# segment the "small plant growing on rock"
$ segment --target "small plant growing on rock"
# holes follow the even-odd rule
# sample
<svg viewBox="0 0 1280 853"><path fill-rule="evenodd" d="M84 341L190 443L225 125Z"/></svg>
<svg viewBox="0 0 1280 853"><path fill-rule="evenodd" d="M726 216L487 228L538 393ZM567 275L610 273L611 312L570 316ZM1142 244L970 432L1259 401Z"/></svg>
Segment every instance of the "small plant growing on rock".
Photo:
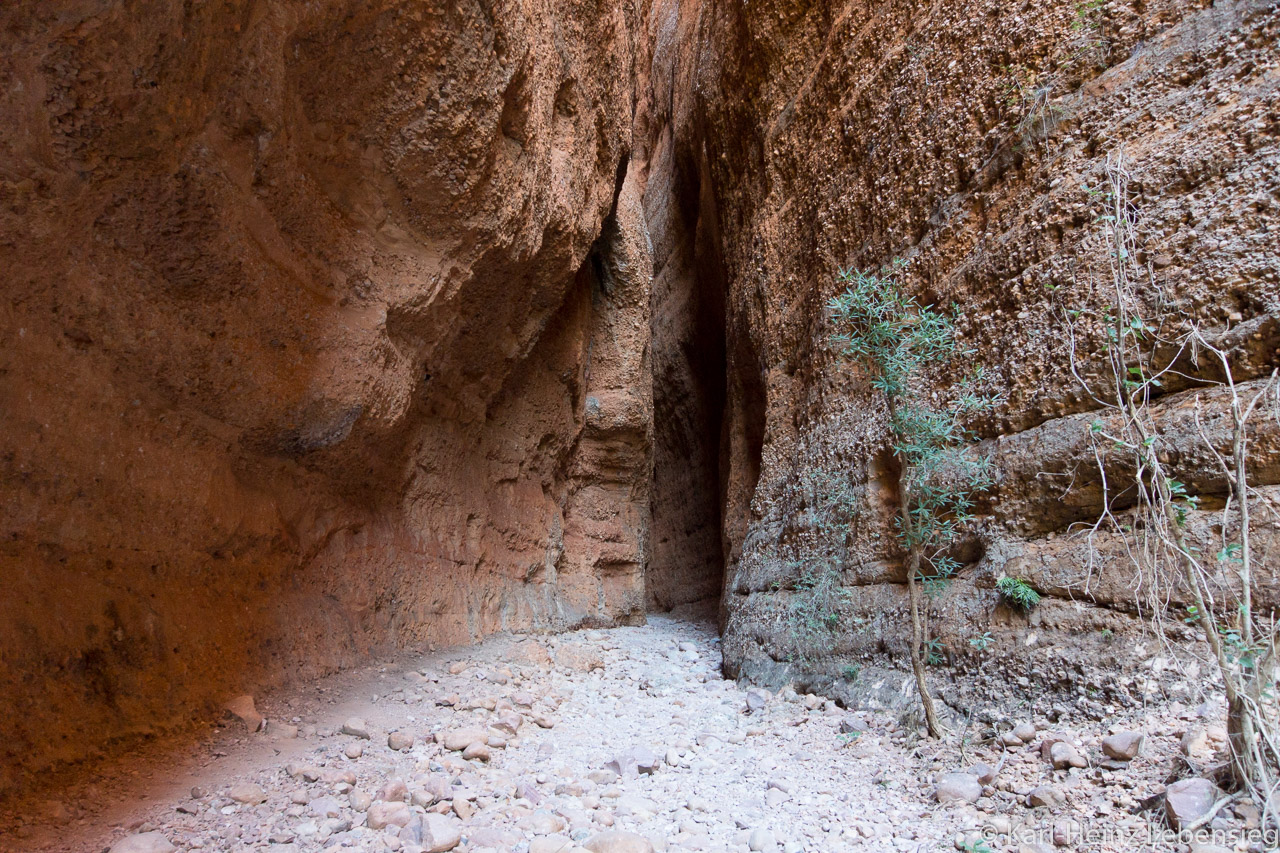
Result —
<svg viewBox="0 0 1280 853"><path fill-rule="evenodd" d="M1041 598L1038 592L1023 579L1006 576L998 579L996 583L996 587L1002 599L1012 607L1026 614L1040 603Z"/></svg>
<svg viewBox="0 0 1280 853"><path fill-rule="evenodd" d="M800 658L828 653L832 650L841 621L841 609L850 595L841 582L847 547L847 525L854 508L853 495L846 479L820 471L808 471L804 476L805 508L799 515L803 532L780 547L782 561L790 576L795 577L787 615L793 642Z"/></svg>
<svg viewBox="0 0 1280 853"><path fill-rule="evenodd" d="M994 642L994 638L990 632L985 632L981 635L970 639L969 644L975 649L979 651L986 651L991 647Z"/></svg>
<svg viewBox="0 0 1280 853"><path fill-rule="evenodd" d="M997 400L980 394L981 372L947 390L947 402L940 406L931 403L927 372L945 367L959 357L970 358L974 352L957 344L951 319L904 292L899 280L901 261L876 272L843 271L840 276L845 289L828 304L835 331L833 339L841 357L865 370L887 409L892 450L899 463L897 534L907 557L907 578L912 624L911 661L929 735L937 737L943 733L925 675L927 629L921 584L936 592L961 566L948 552L972 517L973 497L993 484L988 462L970 455L964 422L969 416L994 406Z"/></svg>

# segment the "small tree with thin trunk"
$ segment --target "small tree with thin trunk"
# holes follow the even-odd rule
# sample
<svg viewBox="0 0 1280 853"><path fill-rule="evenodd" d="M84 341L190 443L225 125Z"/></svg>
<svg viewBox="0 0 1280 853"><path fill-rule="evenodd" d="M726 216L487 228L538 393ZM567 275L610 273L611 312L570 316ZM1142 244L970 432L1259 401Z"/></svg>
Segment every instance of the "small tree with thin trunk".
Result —
<svg viewBox="0 0 1280 853"><path fill-rule="evenodd" d="M898 278L901 263L874 273L843 271L839 277L846 288L828 304L835 331L832 339L842 357L867 372L873 389L882 397L887 410L893 452L899 463L897 537L906 554L907 581L912 622L911 661L929 735L937 737L944 733L926 677L927 612L922 597L944 585L961 566L948 552L971 519L974 495L992 486L988 463L970 453L964 418L997 403L996 399L978 394L980 370L967 381L951 386L941 407L925 402L933 388L926 375L930 369L945 367L959 357L970 357L974 352L956 344L953 322L930 306L923 306L903 291Z"/></svg>

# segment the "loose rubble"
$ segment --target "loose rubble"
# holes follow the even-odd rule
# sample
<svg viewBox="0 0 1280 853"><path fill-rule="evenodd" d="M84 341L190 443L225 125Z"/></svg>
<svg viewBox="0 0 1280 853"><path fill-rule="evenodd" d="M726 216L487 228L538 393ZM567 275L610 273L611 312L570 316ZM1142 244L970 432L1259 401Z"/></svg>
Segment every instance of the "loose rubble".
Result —
<svg viewBox="0 0 1280 853"><path fill-rule="evenodd" d="M1063 720L1017 720L969 735L966 747L921 739L911 725L871 710L846 710L818 696L739 685L721 678L718 640L710 628L654 616L648 626L543 638L497 637L464 652L408 657L398 663L337 676L341 689L317 685L312 693L261 699L265 724L233 722L210 747L210 762L178 797L135 800L111 828L56 801L40 809L65 832L42 837L35 822L16 818L21 847L0 840L0 850L49 851L68 849L67 826L84 836L75 848L127 853L186 851L301 851L576 853L911 851L966 850L1041 851L1053 849L1181 851L1175 842L1143 846L1153 832L1195 825L1224 832L1259 821L1244 802L1224 805L1213 781L1193 775L1167 785L1170 767L1213 754L1225 737L1211 706L1165 708L1144 720L1116 720L1106 729L1073 728ZM1103 826L1112 840L1085 847L1081 833ZM218 770L222 755L235 762L235 773Z"/></svg>

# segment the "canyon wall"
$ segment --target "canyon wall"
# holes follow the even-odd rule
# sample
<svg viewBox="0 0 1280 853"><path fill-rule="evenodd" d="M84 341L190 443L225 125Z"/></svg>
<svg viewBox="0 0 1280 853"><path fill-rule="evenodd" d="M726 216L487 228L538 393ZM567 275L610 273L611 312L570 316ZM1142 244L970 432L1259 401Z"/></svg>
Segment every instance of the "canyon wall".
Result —
<svg viewBox="0 0 1280 853"><path fill-rule="evenodd" d="M1106 306L1098 204L1108 157L1124 151L1139 219L1141 260L1155 276L1145 297L1173 322L1196 322L1233 354L1238 379L1254 383L1277 362L1280 82L1275 73L1280 15L1269 2L924 3L539 0L122 3L65 0L0 10L0 268L5 278L0 363L0 557L8 584L0 601L1 791L37 772L205 716L227 695L335 669L386 647L470 642L488 632L638 622L645 612L719 600L727 670L774 685L790 681L848 699L895 701L901 680L841 677L905 659L905 573L893 526L897 479L884 409L863 375L834 356L825 309L842 268L872 270L900 258L905 288L951 315L1002 405L970 424L999 474L947 592L930 600L936 634L955 673L1002 659L1008 682L1067 687L1083 674L1080 655L1135 666L1141 657L1104 639L1137 630L1131 574L1112 540L1093 561L1072 529L1101 508L1088 437L1095 406L1072 380L1063 317ZM1178 378L1158 406L1189 487L1206 498L1191 527L1208 542L1225 483L1193 433L1195 381ZM1001 605L993 588L999 574L1024 576L1047 596L1029 620ZM1273 498L1280 473L1274 424L1261 432L1254 481ZM1280 601L1275 520L1259 525L1265 602ZM835 550L838 567L818 602L806 542ZM1096 328L1080 341L1086 366L1100 358ZM989 631L996 646L985 659L966 642ZM960 373L932 376L943 391Z"/></svg>
<svg viewBox="0 0 1280 853"><path fill-rule="evenodd" d="M722 433L725 652L728 671L776 686L791 681L855 702L903 703L904 677L857 677L905 661L908 632L904 555L896 539L897 461L890 451L886 408L862 371L836 358L826 309L843 268L874 271L899 260L906 292L954 318L959 339L976 356L932 375L934 395L980 365L998 408L969 422L998 482L979 506L973 534L954 552L963 564L953 583L928 602L939 653L951 665L936 670L946 699L962 689L948 674L997 667L1007 676L990 697L1022 684L1073 691L1101 669L1118 673L1147 663L1153 644L1139 642L1134 573L1114 537L1100 537L1092 559L1080 530L1101 512L1101 485L1088 434L1097 406L1071 376L1066 321L1074 310L1101 317L1109 301L1109 256L1102 240L1107 158L1122 151L1137 219L1139 262L1152 273L1140 292L1152 320L1175 333L1195 323L1232 356L1236 378L1251 388L1277 364L1280 82L1275 73L1280 16L1273 2L990 3L779 3L704 6L696 23L685 10L652 16L656 45L681 28L673 62L663 134L697 156L720 237L716 259L726 294L727 397ZM1213 552L1225 482L1197 435L1193 415L1198 379L1221 378L1210 363L1184 360L1155 405L1173 468L1203 500L1189 524L1207 554ZM1252 479L1267 504L1280 477L1275 421L1259 418ZM1278 603L1276 516L1266 512L1256 522L1263 607ZM1029 619L1001 604L993 584L1003 574L1025 578L1047 596ZM1080 332L1081 371L1095 374L1103 357L1100 328ZM1224 449L1221 393L1208 392L1209 434ZM1118 676L1089 702L1137 701ZM1186 590L1174 588L1171 606L1187 604Z"/></svg>
<svg viewBox="0 0 1280 853"><path fill-rule="evenodd" d="M0 17L0 266L5 281L0 362L0 556L6 587L0 599L0 790L16 785L29 773L204 716L228 695L335 668L394 645L464 643L497 629L556 629L643 619L651 444L648 251L638 174L628 167L636 89L637 13L622 4L583 2L100 3L7 4Z"/></svg>

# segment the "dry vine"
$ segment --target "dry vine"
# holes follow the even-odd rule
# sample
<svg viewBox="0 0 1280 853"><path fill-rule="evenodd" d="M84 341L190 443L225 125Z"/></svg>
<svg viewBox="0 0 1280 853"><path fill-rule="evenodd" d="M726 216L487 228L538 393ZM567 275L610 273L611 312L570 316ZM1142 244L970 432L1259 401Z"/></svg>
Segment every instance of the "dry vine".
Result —
<svg viewBox="0 0 1280 853"><path fill-rule="evenodd" d="M1228 354L1214 345L1194 324L1175 336L1164 329L1167 313L1153 272L1138 263L1136 210L1129 196L1130 175L1121 152L1108 157L1104 212L1100 217L1109 265L1110 304L1091 319L1101 320L1106 360L1101 377L1088 377L1079 357L1079 332L1090 316L1080 310L1069 313L1071 373L1106 416L1095 420L1090 430L1103 496L1101 514L1087 532L1091 561L1097 557L1097 534L1106 529L1123 543L1127 559L1135 568L1135 603L1158 624L1177 595L1178 578L1193 602L1187 621L1202 629L1224 686L1227 699L1230 774L1234 783L1263 807L1264 821L1278 824L1276 794L1280 784L1280 728L1276 706L1276 613L1259 613L1255 603L1256 576L1250 538L1251 504L1260 500L1248 483L1250 422L1267 400L1280 412L1280 373L1274 371L1244 393L1234 379ZM1223 452L1210 438L1203 426L1204 395L1195 398L1198 433L1228 483L1226 503L1221 513L1222 543L1215 566L1210 566L1188 532L1187 520L1200 503L1168 466L1175 449L1157 425L1153 403L1170 377L1219 386L1227 391L1231 450ZM1213 357L1224 378L1219 382L1206 381L1198 368L1203 353ZM1159 318L1154 325L1144 317L1143 290ZM1187 375L1178 368L1189 362L1197 375ZM1098 566L1089 565L1090 580Z"/></svg>

